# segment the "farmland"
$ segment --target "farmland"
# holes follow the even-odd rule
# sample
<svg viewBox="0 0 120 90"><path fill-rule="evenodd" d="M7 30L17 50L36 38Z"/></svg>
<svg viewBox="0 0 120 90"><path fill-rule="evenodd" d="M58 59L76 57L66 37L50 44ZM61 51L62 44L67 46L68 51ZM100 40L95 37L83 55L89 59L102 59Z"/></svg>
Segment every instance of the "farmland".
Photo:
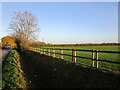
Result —
<svg viewBox="0 0 120 90"><path fill-rule="evenodd" d="M65 49L77 49L88 50L92 50L92 49L100 51L120 51L120 46L80 46L76 47L41 47L44 48L49 48L62 49L60 48ZM99 53L99 59L113 61L119 62L120 59L119 54L113 53ZM105 68L110 70L119 71L120 71L120 66L119 64L115 64L107 62L103 62L99 61L99 68ZM92 53L91 52L77 51L76 52L77 56L81 56L85 57L90 58L92 57ZM91 64L91 60L89 59L76 58L76 62L78 63L82 63L90 66ZM68 50L64 50L64 54L67 54L72 55L72 51ZM71 61L72 57L68 56L64 56L65 61L66 60ZM41 48L37 47L33 48L32 46L32 50L33 49L39 50ZM55 50L56 53L60 53L60 50ZM55 55L57 56L55 57L60 58L60 55L58 54ZM52 52L52 51L53 50L49 51Z"/></svg>

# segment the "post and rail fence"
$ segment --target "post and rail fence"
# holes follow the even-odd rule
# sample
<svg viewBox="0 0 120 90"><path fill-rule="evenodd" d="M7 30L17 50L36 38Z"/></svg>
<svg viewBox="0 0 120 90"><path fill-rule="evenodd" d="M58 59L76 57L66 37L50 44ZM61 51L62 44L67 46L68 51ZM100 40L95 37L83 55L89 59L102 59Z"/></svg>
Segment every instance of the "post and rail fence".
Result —
<svg viewBox="0 0 120 90"><path fill-rule="evenodd" d="M54 48L43 48L39 47L38 49L38 47L34 47L34 48L29 49L32 50L39 52L39 53L54 57L55 58L56 57L57 59L56 54L59 54L61 59L64 59L64 56L68 56L72 57L72 63L76 63L76 58L88 59L91 60L91 65L90 66L94 68L99 68L99 64L98 61L112 63L116 64L120 64L120 62L107 60L99 59L99 53L107 53L120 54L120 52L114 51L100 51L96 50L92 49L94 50L89 50L75 49L64 49L60 48L62 49ZM77 56L76 53L76 51L91 52L91 58L81 56ZM66 50L72 51L72 55L68 54L66 54L62 53ZM55 52L55 50L59 50L61 52L59 53Z"/></svg>

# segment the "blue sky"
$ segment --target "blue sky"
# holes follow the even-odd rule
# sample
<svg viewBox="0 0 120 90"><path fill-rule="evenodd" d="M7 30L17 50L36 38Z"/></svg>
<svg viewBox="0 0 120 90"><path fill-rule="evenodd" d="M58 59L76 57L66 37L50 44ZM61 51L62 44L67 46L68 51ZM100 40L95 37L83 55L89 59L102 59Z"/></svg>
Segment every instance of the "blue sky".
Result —
<svg viewBox="0 0 120 90"><path fill-rule="evenodd" d="M11 20L11 16L14 11L21 11L25 10L30 11L33 15L37 17L39 25L41 29L41 31L38 37L38 40L42 41L42 38L45 38L45 42L48 43L92 43L111 42L118 42L118 3L116 2L55 2L29 2L7 2L5 3L6 2L2 3L2 15L3 20L2 24L3 24L2 28L3 28L2 32L2 36L9 35L8 28L9 25Z"/></svg>

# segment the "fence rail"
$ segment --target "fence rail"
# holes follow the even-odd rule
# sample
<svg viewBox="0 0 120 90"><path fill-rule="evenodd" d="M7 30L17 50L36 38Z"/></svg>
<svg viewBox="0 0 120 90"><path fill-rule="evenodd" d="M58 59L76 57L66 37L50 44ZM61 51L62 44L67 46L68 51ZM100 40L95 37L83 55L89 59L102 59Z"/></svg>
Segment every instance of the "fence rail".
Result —
<svg viewBox="0 0 120 90"><path fill-rule="evenodd" d="M56 57L56 54L59 54L61 59L64 59L64 56L68 56L72 57L72 62L75 63L76 63L76 58L88 59L91 60L91 67L99 68L99 64L98 61L111 63L116 64L120 64L120 62L107 60L99 59L99 53L107 53L120 54L120 52L114 51L103 51L93 50L89 50L75 49L61 49L63 48L60 49L56 48L58 49L52 48L42 48L38 47L40 48L36 47L34 48L30 48L33 50L39 51L41 54L45 54L49 56ZM91 58L81 56L77 56L76 53L76 51L91 52ZM68 54L64 54L64 52L63 54L64 50L68 50L73 52L71 54L73 55ZM56 50L60 50L60 53L55 52ZM52 49L52 53L51 51Z"/></svg>

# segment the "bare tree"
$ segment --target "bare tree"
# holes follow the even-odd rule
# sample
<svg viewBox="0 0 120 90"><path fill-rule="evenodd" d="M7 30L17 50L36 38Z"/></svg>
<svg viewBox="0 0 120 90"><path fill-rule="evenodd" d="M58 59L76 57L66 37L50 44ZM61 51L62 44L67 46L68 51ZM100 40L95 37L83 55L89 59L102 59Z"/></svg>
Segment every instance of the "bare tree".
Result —
<svg viewBox="0 0 120 90"><path fill-rule="evenodd" d="M20 11L18 12L14 12L12 18L10 25L10 28L12 36L16 39L16 43L18 47L18 49L24 49L28 48L28 42L31 40L36 39L36 35L39 30L40 30L38 26L37 19L36 17L32 15L33 14L27 11Z"/></svg>

